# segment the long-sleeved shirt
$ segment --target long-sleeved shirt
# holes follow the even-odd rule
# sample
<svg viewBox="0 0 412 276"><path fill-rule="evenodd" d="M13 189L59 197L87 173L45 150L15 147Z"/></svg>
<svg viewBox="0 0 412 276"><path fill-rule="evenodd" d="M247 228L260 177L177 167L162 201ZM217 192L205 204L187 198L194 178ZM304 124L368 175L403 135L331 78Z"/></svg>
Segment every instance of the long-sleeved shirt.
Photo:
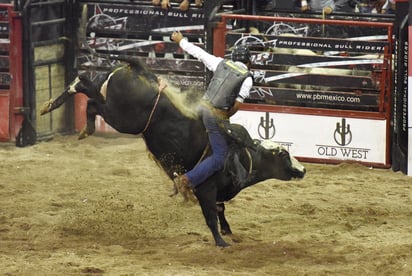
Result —
<svg viewBox="0 0 412 276"><path fill-rule="evenodd" d="M215 72L217 67L219 63L223 61L223 57L218 57L208 53L203 49L197 46L190 42L186 39L182 39L179 44L179 45L183 50L197 59L203 63L210 71ZM244 99L249 97L251 89L253 85L253 81L252 77L247 77L243 82L240 88L240 90L236 101L244 103ZM235 62L238 64L246 69L247 69L247 66L241 62Z"/></svg>

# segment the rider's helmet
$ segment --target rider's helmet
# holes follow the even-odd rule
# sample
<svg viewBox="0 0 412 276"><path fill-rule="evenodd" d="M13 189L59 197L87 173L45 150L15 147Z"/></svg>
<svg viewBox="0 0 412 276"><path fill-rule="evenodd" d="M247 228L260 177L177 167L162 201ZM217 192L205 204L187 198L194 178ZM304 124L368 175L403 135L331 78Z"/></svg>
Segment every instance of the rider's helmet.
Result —
<svg viewBox="0 0 412 276"><path fill-rule="evenodd" d="M250 61L251 55L249 50L247 46L243 45L236 45L232 51L231 55L231 59L234 61L239 61L246 64L247 63Z"/></svg>

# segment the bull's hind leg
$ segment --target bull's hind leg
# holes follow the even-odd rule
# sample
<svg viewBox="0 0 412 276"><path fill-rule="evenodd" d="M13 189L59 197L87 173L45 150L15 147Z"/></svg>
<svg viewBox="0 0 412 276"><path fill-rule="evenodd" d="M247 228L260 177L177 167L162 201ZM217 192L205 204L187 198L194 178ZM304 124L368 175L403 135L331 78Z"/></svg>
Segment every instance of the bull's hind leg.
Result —
<svg viewBox="0 0 412 276"><path fill-rule="evenodd" d="M43 115L48 113L59 107L64 103L66 102L66 100L73 95L66 90L64 92L55 99L51 99L43 104L43 105L40 110L40 115Z"/></svg>
<svg viewBox="0 0 412 276"><path fill-rule="evenodd" d="M44 103L40 110L40 115L43 115L50 112L59 107L64 103L68 100L67 99L77 93L76 86L80 84L81 80L77 77L58 97L54 99L50 99L50 100Z"/></svg>
<svg viewBox="0 0 412 276"><path fill-rule="evenodd" d="M81 130L79 134L78 139L83 139L90 135L92 135L95 131L95 125L96 115L100 114L99 110L101 109L100 107L100 103L99 103L93 99L89 99L87 103L86 111L87 119L86 126Z"/></svg>
<svg viewBox="0 0 412 276"><path fill-rule="evenodd" d="M216 186L212 183L205 183L196 188L195 194L198 199L200 205L207 225L212 233L216 246L222 247L226 247L230 245L223 239L219 232L218 225L218 213L216 203L216 195L217 191Z"/></svg>

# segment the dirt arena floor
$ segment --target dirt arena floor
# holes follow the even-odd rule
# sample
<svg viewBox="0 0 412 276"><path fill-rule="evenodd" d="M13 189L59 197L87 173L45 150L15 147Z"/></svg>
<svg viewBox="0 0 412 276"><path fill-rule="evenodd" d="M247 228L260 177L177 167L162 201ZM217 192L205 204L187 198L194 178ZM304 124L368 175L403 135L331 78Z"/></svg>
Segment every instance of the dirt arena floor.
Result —
<svg viewBox="0 0 412 276"><path fill-rule="evenodd" d="M59 136L48 142L41 142L32 147L18 148L8 144L0 144L0 275L412 275L412 178L391 170L370 168L355 164L326 165L322 164L305 164L308 171L306 178L299 181L282 182L277 180L269 180L245 190L227 205L227 215L235 236L225 238L232 246L224 249L216 247L197 205L184 202L181 196L173 198L168 197L172 185L148 156L142 138L114 134L110 137L95 136L79 141L76 136Z"/></svg>

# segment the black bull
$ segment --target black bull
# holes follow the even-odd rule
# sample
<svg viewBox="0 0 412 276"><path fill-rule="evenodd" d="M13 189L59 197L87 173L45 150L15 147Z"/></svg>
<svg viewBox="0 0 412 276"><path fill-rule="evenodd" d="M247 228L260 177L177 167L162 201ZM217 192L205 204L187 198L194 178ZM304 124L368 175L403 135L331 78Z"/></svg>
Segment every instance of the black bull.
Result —
<svg viewBox="0 0 412 276"><path fill-rule="evenodd" d="M104 84L104 80L91 82L86 76L79 76L59 97L46 103L41 114L49 112L63 104L70 96L78 92L86 94L89 98L87 105L87 125L80 134L79 138L83 138L93 133L95 129L95 115L101 115L107 123L121 133L136 134L142 134L148 149L168 176L173 179L175 173L182 173L192 168L204 157L208 147L208 138L201 121L196 114L196 104L190 105L186 94L177 92L175 88L169 86L163 91L159 93L157 77L143 66L140 62L136 61L113 70ZM274 178L282 180L289 180L293 178L303 178L305 171L304 167L283 148L273 142L265 141L252 141L244 128L238 126L230 131L238 137L237 142L232 143L236 149L237 154L230 154L232 161L226 163L226 168L215 174L196 189L195 193L208 226L212 233L217 246L228 246L219 233L218 222L222 234L231 234L231 230L224 214L224 201L230 200L243 189L266 179ZM101 94L102 88L106 87L106 95ZM239 172L244 172L243 176L239 178ZM242 170L232 168L247 168Z"/></svg>

